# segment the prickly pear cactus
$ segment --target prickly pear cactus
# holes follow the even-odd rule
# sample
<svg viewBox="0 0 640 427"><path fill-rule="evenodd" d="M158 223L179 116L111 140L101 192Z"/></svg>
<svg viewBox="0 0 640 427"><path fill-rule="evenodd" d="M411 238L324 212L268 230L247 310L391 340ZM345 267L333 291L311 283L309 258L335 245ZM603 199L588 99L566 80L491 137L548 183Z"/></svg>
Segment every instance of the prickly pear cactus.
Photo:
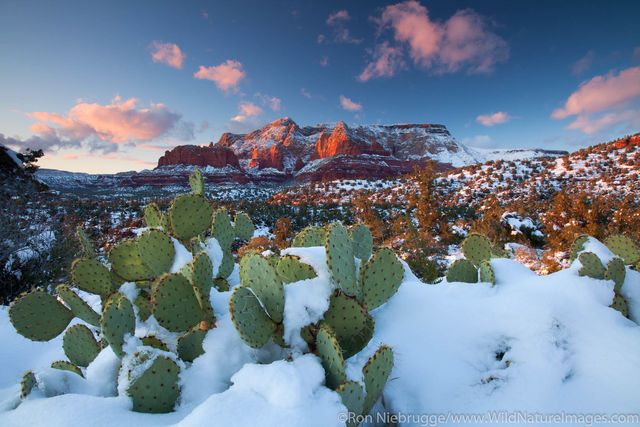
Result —
<svg viewBox="0 0 640 427"><path fill-rule="evenodd" d="M230 250L223 250L223 258L219 267L217 277L225 279L229 277L233 271L235 265L233 255Z"/></svg>
<svg viewBox="0 0 640 427"><path fill-rule="evenodd" d="M229 291L230 287L228 282L226 279L219 277L214 280L214 284L213 287L215 287L218 292L224 292Z"/></svg>
<svg viewBox="0 0 640 427"><path fill-rule="evenodd" d="M635 242L630 238L624 235L616 234L617 235L612 235L607 238L604 243L612 252L623 259L625 264L630 265L637 264L640 260L640 252Z"/></svg>
<svg viewBox="0 0 640 427"><path fill-rule="evenodd" d="M101 350L99 345L90 329L83 325L78 324L67 329L63 338L63 350L68 359L74 364L81 367L87 367L97 356Z"/></svg>
<svg viewBox="0 0 640 427"><path fill-rule="evenodd" d="M355 298L346 295L338 291L331 295L329 307L324 315L324 323L329 326L339 343L344 359L347 359L362 350L370 340L373 335L374 329L374 320L358 302Z"/></svg>
<svg viewBox="0 0 640 427"><path fill-rule="evenodd" d="M290 283L313 278L317 276L313 268L309 265L301 262L299 257L292 255L285 255L279 259L277 266L277 274L284 283Z"/></svg>
<svg viewBox="0 0 640 427"><path fill-rule="evenodd" d="M211 224L213 212L212 206L202 195L196 194L182 194L174 199L169 210L169 221L172 234L179 239L185 241L204 233L208 230Z"/></svg>
<svg viewBox="0 0 640 427"><path fill-rule="evenodd" d="M478 283L478 271L471 261L464 259L458 259L448 269L446 274L446 278L448 282L455 282Z"/></svg>
<svg viewBox="0 0 640 427"><path fill-rule="evenodd" d="M139 235L137 243L138 253L143 263L153 272L154 276L160 275L168 271L173 263L175 255L175 249L171 239L165 232L158 230L148 230Z"/></svg>
<svg viewBox="0 0 640 427"><path fill-rule="evenodd" d="M141 338L142 344L149 347L158 349L164 351L169 351L168 346L161 340L154 335L150 335Z"/></svg>
<svg viewBox="0 0 640 427"><path fill-rule="evenodd" d="M325 371L327 387L334 389L340 385L346 382L346 364L343 358L341 349L334 333L327 325L321 325L316 336L316 346L318 355L320 358Z"/></svg>
<svg viewBox="0 0 640 427"><path fill-rule="evenodd" d="M484 261L480 264L479 269L479 275L481 283L482 282L490 283L495 286L495 278L493 270L491 266L490 261Z"/></svg>
<svg viewBox="0 0 640 427"><path fill-rule="evenodd" d="M116 355L121 358L124 354L123 347L125 334L134 334L135 324L135 316L132 305L124 295L115 292L107 301L103 309L103 314L101 320L101 326L103 334L109 344Z"/></svg>
<svg viewBox="0 0 640 427"><path fill-rule="evenodd" d="M339 288L348 295L357 297L359 300L362 296L362 289L356 281L356 269L351 239L345 227L339 223L335 223L329 229L326 242L326 262L334 283Z"/></svg>
<svg viewBox="0 0 640 427"><path fill-rule="evenodd" d="M383 344L368 361L363 368L363 372L365 385L366 394L363 407L363 414L368 415L381 395L385 385L394 365L394 360L393 349Z"/></svg>
<svg viewBox="0 0 640 427"><path fill-rule="evenodd" d="M241 239L245 240L249 240L252 238L255 231L255 228L249 216L245 212L236 213L234 224L234 231L236 236Z"/></svg>
<svg viewBox="0 0 640 427"><path fill-rule="evenodd" d="M204 195L204 180L201 172L197 167L189 177L189 183L193 193L199 195Z"/></svg>
<svg viewBox="0 0 640 427"><path fill-rule="evenodd" d="M321 227L306 227L297 234L294 238L292 242L292 247L307 247L324 246L326 240L327 234L327 230Z"/></svg>
<svg viewBox="0 0 640 427"><path fill-rule="evenodd" d="M27 338L33 341L47 341L57 336L62 333L74 316L70 311L53 296L40 291L36 291L25 294L13 302L9 309L9 314L10 320L18 333Z"/></svg>
<svg viewBox="0 0 640 427"><path fill-rule="evenodd" d="M73 262L71 269L73 284L80 289L90 293L97 294L103 296L107 296L115 290L113 285L112 278L108 269L101 263L94 259L78 259Z"/></svg>
<svg viewBox="0 0 640 427"><path fill-rule="evenodd" d="M604 279L605 270L598 256L591 252L584 252L579 255L579 260L583 267L579 271L579 276L587 276L596 279Z"/></svg>
<svg viewBox="0 0 640 427"><path fill-rule="evenodd" d="M162 275L156 282L153 287L152 296L152 311L156 319L160 325L169 331L174 332L179 332L186 331L197 325L200 321L204 320L204 313L194 291L194 288L184 276L176 273Z"/></svg>
<svg viewBox="0 0 640 427"><path fill-rule="evenodd" d="M628 306L626 300L620 294L616 293L614 297L613 301L610 307L620 312L623 316L628 318L629 317Z"/></svg>
<svg viewBox="0 0 640 427"><path fill-rule="evenodd" d="M149 413L164 413L171 412L180 393L180 389L178 383L178 378L180 369L174 361L166 357L159 357L156 358L148 369L139 377L132 382L127 390L127 394L133 399L133 411Z"/></svg>
<svg viewBox="0 0 640 427"><path fill-rule="evenodd" d="M362 301L364 305L369 311L378 307L384 303L397 292L402 282L404 275L404 268L392 250L388 248L382 248L363 266L361 266L362 272L360 276L362 291Z"/></svg>
<svg viewBox="0 0 640 427"><path fill-rule="evenodd" d="M262 307L259 301L249 288L241 287L235 288L229 301L229 310L232 321L241 338L252 348L259 348L265 345L275 330L276 324L269 317Z"/></svg>
<svg viewBox="0 0 640 427"><path fill-rule="evenodd" d="M358 415L363 414L364 402L364 391L362 386L358 383L354 381L347 381L335 389L336 393L341 396L341 401L350 413ZM357 427L357 423L347 418L347 427Z"/></svg>
<svg viewBox="0 0 640 427"><path fill-rule="evenodd" d="M187 263L180 272L189 280L191 284L199 289L203 295L209 295L211 287L213 286L213 265L206 251L202 251L193 257L191 262Z"/></svg>
<svg viewBox="0 0 640 427"><path fill-rule="evenodd" d="M230 219L226 209L222 208L216 211L214 216L213 223L211 230L211 234L218 242L223 251L230 249L235 237L235 233L230 221Z"/></svg>
<svg viewBox="0 0 640 427"><path fill-rule="evenodd" d="M154 272L148 267L140 256L137 239L129 239L121 242L111 248L108 258L113 272L127 281L152 280L155 276ZM93 293L99 292L89 291ZM102 286L106 288L107 285ZM83 288L78 285L81 289Z"/></svg>
<svg viewBox="0 0 640 427"><path fill-rule="evenodd" d="M614 281L615 285L614 288L614 292L619 293L621 288L624 283L625 278L626 274L626 269L623 261L619 258L614 258L607 264L607 268L604 277L605 279Z"/></svg>
<svg viewBox="0 0 640 427"><path fill-rule="evenodd" d="M76 230L76 234L81 245L84 257L89 258L95 258L95 251L93 247L82 226L77 226Z"/></svg>
<svg viewBox="0 0 640 427"><path fill-rule="evenodd" d="M147 227L151 229L161 228L168 230L163 227L162 220L162 216L156 203L150 203L145 207L144 212L144 220Z"/></svg>
<svg viewBox="0 0 640 427"><path fill-rule="evenodd" d="M351 237L353 245L354 255L358 258L364 261L368 260L372 253L373 245L373 238L368 227L363 224L357 224L351 231Z"/></svg>
<svg viewBox="0 0 640 427"><path fill-rule="evenodd" d="M486 261L490 259L492 254L492 248L488 239L483 235L476 233L471 233L466 237L462 243L462 251L466 259L470 260L474 265L478 266L482 261Z"/></svg>
<svg viewBox="0 0 640 427"><path fill-rule="evenodd" d="M570 251L570 261L573 262L584 249L584 245L588 240L591 236L583 234L575 238L571 246Z"/></svg>
<svg viewBox="0 0 640 427"><path fill-rule="evenodd" d="M279 323L283 321L284 305L284 287L274 268L267 260L260 256L256 255L251 255L242 265L243 271L241 275L242 285L250 288L265 308L269 316L274 322Z"/></svg>
<svg viewBox="0 0 640 427"><path fill-rule="evenodd" d="M37 387L37 381L34 373L30 369L23 374L21 382L21 393L20 395L21 399L25 399L31 392L36 385Z"/></svg>
<svg viewBox="0 0 640 427"><path fill-rule="evenodd" d="M198 329L194 329L178 338L177 351L179 358L187 362L192 362L200 355L204 354L204 350L202 344L206 335L207 331Z"/></svg>
<svg viewBox="0 0 640 427"><path fill-rule="evenodd" d="M93 310L88 304L66 285L60 285L55 289L64 302L71 310L75 316L94 326L99 326L100 319L100 315Z"/></svg>

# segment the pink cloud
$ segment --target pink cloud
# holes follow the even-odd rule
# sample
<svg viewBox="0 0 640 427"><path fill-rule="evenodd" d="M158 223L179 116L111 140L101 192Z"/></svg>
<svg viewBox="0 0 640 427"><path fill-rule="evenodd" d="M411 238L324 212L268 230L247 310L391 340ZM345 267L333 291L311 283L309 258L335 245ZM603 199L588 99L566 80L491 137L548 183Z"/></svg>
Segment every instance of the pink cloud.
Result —
<svg viewBox="0 0 640 427"><path fill-rule="evenodd" d="M353 101L350 99L342 95L341 94L339 98L340 100L340 104L342 108L348 111L352 111L353 112L362 110L362 105Z"/></svg>
<svg viewBox="0 0 640 427"><path fill-rule="evenodd" d="M577 61L572 65L572 75L579 75L583 73L588 70L591 66L595 58L594 52L590 50L586 55Z"/></svg>
<svg viewBox="0 0 640 427"><path fill-rule="evenodd" d="M579 130L586 134L592 134L612 125L624 122L630 122L632 126L636 127L640 126L640 110L626 110L626 111L606 113L597 117L586 115L579 115L572 123L567 126L567 129Z"/></svg>
<svg viewBox="0 0 640 427"><path fill-rule="evenodd" d="M404 62L402 59L402 48L389 46L389 42L384 42L376 46L374 56L374 61L370 62L360 75L356 78L361 81L364 82L376 77L392 77L397 71L405 66Z"/></svg>
<svg viewBox="0 0 640 427"><path fill-rule="evenodd" d="M312 99L312 95L304 88L301 88L300 93L305 97L309 99Z"/></svg>
<svg viewBox="0 0 640 427"><path fill-rule="evenodd" d="M359 44L364 40L353 38L349 30L346 26L346 22L350 20L351 18L347 10L341 10L330 15L327 20L326 23L333 28L333 41L339 43L346 43ZM325 40L325 35L320 35L318 38L318 44Z"/></svg>
<svg viewBox="0 0 640 427"><path fill-rule="evenodd" d="M271 110L275 111L279 111L281 107L281 99L279 99L279 98L258 92L254 96L259 98L261 101L263 106L264 105L268 105Z"/></svg>
<svg viewBox="0 0 640 427"><path fill-rule="evenodd" d="M159 62L181 70L183 63L184 58L185 60L186 55L182 53L180 49L176 44L170 43L164 43L157 41L153 41L151 45L151 53L153 62Z"/></svg>
<svg viewBox="0 0 640 427"><path fill-rule="evenodd" d="M239 82L246 77L246 75L240 62L235 60L228 60L217 66L206 67L201 65L196 73L194 73L194 77L198 79L206 79L214 82L218 88L227 91L231 89L237 92Z"/></svg>
<svg viewBox="0 0 640 427"><path fill-rule="evenodd" d="M330 15L329 16L326 22L329 25L334 25L341 21L345 21L351 19L347 10L341 10L339 11L334 13Z"/></svg>
<svg viewBox="0 0 640 427"><path fill-rule="evenodd" d="M499 112L488 115L479 115L475 120L485 126L493 126L497 124L501 124L506 123L512 119L513 117L508 114L504 112Z"/></svg>
<svg viewBox="0 0 640 427"><path fill-rule="evenodd" d="M239 122L243 122L248 118L253 116L257 116L263 113L263 109L251 102L241 102L239 106L239 114L231 119L232 121Z"/></svg>
<svg viewBox="0 0 640 427"><path fill-rule="evenodd" d="M385 50L394 49L395 64L401 63L404 47L408 47L408 55L416 65L428 69L432 69L437 73L451 73L466 68L468 73L490 73L496 63L505 61L508 57L508 46L502 38L490 31L484 18L470 9L460 10L443 23L432 21L425 6L414 0L410 0L385 7L378 21L381 31L388 28L392 30L397 46L390 46L388 41L384 41L379 45L386 45ZM374 60L368 64L359 79L365 82L368 78L393 76L400 67L384 67L376 63L383 57L378 53L381 49L377 47L374 51ZM384 73L373 73L376 66L385 71Z"/></svg>

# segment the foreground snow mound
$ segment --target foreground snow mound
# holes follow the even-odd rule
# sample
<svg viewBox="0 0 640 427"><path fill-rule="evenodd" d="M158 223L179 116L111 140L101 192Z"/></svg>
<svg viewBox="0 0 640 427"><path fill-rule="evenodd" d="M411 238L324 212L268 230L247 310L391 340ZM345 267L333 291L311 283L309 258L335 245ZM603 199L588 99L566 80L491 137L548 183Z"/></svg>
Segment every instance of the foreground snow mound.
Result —
<svg viewBox="0 0 640 427"><path fill-rule="evenodd" d="M514 411L546 413L635 413L640 404L637 386L640 382L640 326L609 307L613 298L613 282L579 276L579 260L569 269L541 277L511 259L492 259L496 285L457 283L430 285L420 282L405 265L404 281L398 292L385 304L372 312L376 329L372 340L362 352L347 360L347 377L360 382L362 366L383 342L394 349L395 366L376 410L388 414L477 414L488 417L495 411ZM116 396L106 379L117 371L117 359L107 347L87 370L87 380L49 368L50 361L62 359L61 336L47 343L34 343L16 334L8 319L6 307L0 307L0 361L0 426L103 426L121 425L154 426L176 425L185 426L217 425L232 426L344 426L344 408L338 395L324 386L324 372L318 358L311 354L301 355L300 326L320 319L333 289L322 248L297 248L288 250L313 267L318 277L286 285L285 335L292 348L290 359L261 364L270 349L253 350L243 343L233 326L226 306L231 292L212 292L211 299L219 325L208 333L203 345L206 352L181 372L182 397L175 411L167 415L132 413L130 398ZM37 390L18 406L19 380L27 368L56 380L59 390ZM632 320L640 320L640 274L628 269L622 292L628 303ZM420 418L408 418L403 425L420 425ZM606 258L604 248L588 247ZM237 266L229 282L237 284Z"/></svg>

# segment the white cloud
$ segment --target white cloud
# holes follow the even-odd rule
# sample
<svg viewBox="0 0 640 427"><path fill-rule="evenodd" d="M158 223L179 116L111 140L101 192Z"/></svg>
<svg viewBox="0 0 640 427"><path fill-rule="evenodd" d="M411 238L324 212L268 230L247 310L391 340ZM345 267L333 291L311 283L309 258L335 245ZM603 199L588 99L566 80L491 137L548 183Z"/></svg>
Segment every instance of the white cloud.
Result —
<svg viewBox="0 0 640 427"><path fill-rule="evenodd" d="M341 94L339 98L340 100L340 104L342 108L348 111L352 111L353 112L362 110L362 105L353 101L350 99L342 95Z"/></svg>
<svg viewBox="0 0 640 427"><path fill-rule="evenodd" d="M506 123L514 118L507 113L503 112L498 112L488 115L479 115L475 120L485 126L493 126L497 124L501 124Z"/></svg>
<svg viewBox="0 0 640 427"><path fill-rule="evenodd" d="M242 101L239 105L239 113L235 117L231 118L231 121L240 122L244 122L250 117L257 116L263 113L263 109L251 102Z"/></svg>
<svg viewBox="0 0 640 427"><path fill-rule="evenodd" d="M219 65L207 67L201 65L196 73L194 73L194 77L198 79L206 79L214 82L218 88L227 91L231 89L237 92L239 82L246 77L246 75L240 62L235 60L228 60Z"/></svg>

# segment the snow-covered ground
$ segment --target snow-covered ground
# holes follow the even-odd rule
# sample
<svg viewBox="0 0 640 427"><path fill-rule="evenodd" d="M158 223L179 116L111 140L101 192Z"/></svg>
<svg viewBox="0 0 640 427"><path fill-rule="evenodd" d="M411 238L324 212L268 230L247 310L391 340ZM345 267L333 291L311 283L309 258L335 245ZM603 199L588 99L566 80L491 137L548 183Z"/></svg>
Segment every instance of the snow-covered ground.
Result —
<svg viewBox="0 0 640 427"><path fill-rule="evenodd" d="M351 380L362 381L361 368L382 342L394 348L395 365L383 395L373 412L401 417L399 425L427 425L488 424L492 421L523 425L556 414L561 424L595 425L595 414L628 424L637 424L640 410L640 327L633 321L640 322L640 273L628 269L622 292L629 305L632 321L608 307L613 298L613 282L578 276L579 260L566 270L539 277L512 259L492 259L497 285L456 283L422 284L405 265L405 280L396 295L372 313L375 319L375 334L366 349L347 361L347 375ZM211 300L219 325L209 332L204 342L206 353L181 372L182 396L175 412L168 414L145 414L132 412L130 398L115 395L114 379L119 361L107 347L86 370L86 380L72 373L50 369L50 362L64 359L60 337L45 343L32 342L17 334L8 320L7 307L0 307L0 425L5 426L223 426L344 426L345 409L336 393L324 386L324 372L317 356L292 350L292 361L276 360L274 345L255 351L244 344L234 329L227 309L231 292L212 292ZM317 320L326 308L333 286L329 277L322 248L299 248L287 250L313 266L319 277L286 285L285 336L295 349L302 345L295 330L309 320ZM46 390L36 390L20 404L19 393L21 375L32 368L44 383L57 385ZM601 245L590 241L585 249L597 252L605 262L612 255ZM235 286L239 283L237 266L229 281ZM215 265L220 263L218 252L210 251Z"/></svg>

